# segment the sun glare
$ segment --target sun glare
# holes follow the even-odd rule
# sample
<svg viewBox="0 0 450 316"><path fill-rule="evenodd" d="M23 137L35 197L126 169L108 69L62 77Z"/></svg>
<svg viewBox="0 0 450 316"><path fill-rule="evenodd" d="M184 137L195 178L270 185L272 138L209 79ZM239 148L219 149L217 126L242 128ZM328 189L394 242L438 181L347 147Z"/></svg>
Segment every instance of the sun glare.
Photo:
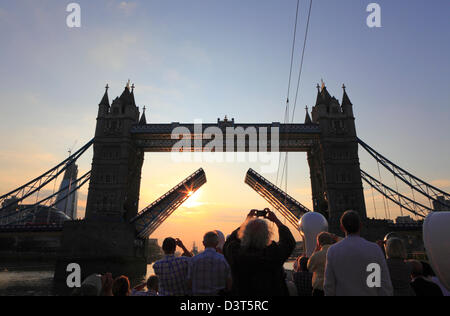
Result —
<svg viewBox="0 0 450 316"><path fill-rule="evenodd" d="M200 201L199 203L200 191L200 190L196 190L198 191L189 191L187 195L188 195L188 199L184 202L182 206L188 208L192 208L201 205Z"/></svg>

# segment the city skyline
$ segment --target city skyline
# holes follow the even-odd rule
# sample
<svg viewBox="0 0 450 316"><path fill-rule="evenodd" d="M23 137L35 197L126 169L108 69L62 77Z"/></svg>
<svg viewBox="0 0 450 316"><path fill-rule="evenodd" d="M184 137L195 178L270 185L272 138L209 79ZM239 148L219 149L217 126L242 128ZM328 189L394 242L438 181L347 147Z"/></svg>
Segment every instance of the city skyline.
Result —
<svg viewBox="0 0 450 316"><path fill-rule="evenodd" d="M0 159L0 191L4 193L38 175L66 157L66 151L76 140L79 147L93 137L97 108L106 82L111 86L110 98L120 95L129 77L136 85L136 102L139 107L147 106L147 121L153 123L177 121L191 123L196 119L212 122L227 115L240 123L282 122L289 64L289 48L295 11L295 0L276 5L270 1L245 3L232 2L227 4L197 2L191 7L180 2L176 10L166 10L165 3L156 7L153 2L129 1L104 1L104 5L81 1L83 24L79 30L70 30L64 26L64 5L51 0L37 6L31 1L24 1L19 4L0 4L0 34L5 41L0 90L2 97L1 139L3 146ZM305 103L312 107L315 101L315 85L322 77L331 93L341 100L343 82L354 105L358 136L414 174L446 191L450 188L448 135L450 131L448 120L450 116L448 81L450 44L443 42L435 30L449 28L443 9L425 7L424 0L415 3L379 1L383 11L383 28L374 31L365 26L365 5L325 3L314 4L300 97L294 122L303 123ZM140 209L155 200L199 167L205 168L208 182L195 198L169 218L152 237L161 238L167 235L189 236L186 244L198 243L206 230L219 229L228 234L240 223L251 208L262 208L268 205L243 182L246 170L260 166L253 163L218 164L178 163L170 162L167 154L146 154L141 187ZM307 206L312 206L306 153L289 154L288 192ZM422 14L439 15L426 25L414 19L420 6ZM369 216L375 216L370 193L366 187L365 196ZM362 155L360 165L376 174L376 168ZM91 155L79 162L81 174L89 169ZM80 207L85 203L87 187L80 194ZM382 200L377 200L379 218L383 217ZM187 23L188 12L198 17ZM267 174L268 178L275 181L276 174ZM167 21L157 13L166 12ZM304 6L299 26L304 22ZM195 221L197 225L187 226L188 221ZM320 41L326 35L328 41ZM239 12L231 11L238 6Z"/></svg>

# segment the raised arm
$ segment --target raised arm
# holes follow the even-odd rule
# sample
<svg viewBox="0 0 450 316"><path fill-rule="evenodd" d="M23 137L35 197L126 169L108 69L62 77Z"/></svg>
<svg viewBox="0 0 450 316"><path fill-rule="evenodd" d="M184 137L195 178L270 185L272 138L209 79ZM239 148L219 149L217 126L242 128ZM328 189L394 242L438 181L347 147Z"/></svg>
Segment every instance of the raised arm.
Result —
<svg viewBox="0 0 450 316"><path fill-rule="evenodd" d="M288 259L292 253L296 245L296 242L289 228L283 224L281 222L272 211L268 211L266 218L274 223L278 227L279 235L279 240L278 245L281 251L282 256L284 261Z"/></svg>
<svg viewBox="0 0 450 316"><path fill-rule="evenodd" d="M177 238L176 241L176 245L182 249L183 251L183 256L188 257L193 257L193 254L186 248L181 240Z"/></svg>

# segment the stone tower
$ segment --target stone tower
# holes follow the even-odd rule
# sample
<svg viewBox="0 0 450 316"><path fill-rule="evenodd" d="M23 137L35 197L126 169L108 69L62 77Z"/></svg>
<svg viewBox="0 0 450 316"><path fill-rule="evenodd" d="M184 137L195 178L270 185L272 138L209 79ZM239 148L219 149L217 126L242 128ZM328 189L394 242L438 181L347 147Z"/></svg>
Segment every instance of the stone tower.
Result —
<svg viewBox="0 0 450 316"><path fill-rule="evenodd" d="M312 190L314 210L323 214L328 218L331 232L339 232L339 219L345 210L353 210L358 212L364 221L367 218L360 170L358 151L358 145L352 104L343 85L342 105L336 98L331 96L323 83L321 89L318 85L318 91L316 104L312 110L312 119L307 112L306 123L310 120L315 124L319 124L321 132L320 144L313 148L308 154L308 161L310 166Z"/></svg>
<svg viewBox="0 0 450 316"><path fill-rule="evenodd" d="M86 209L86 220L90 221L113 222L127 222L137 214L138 208L141 172L144 156L143 151L136 148L130 133L131 127L139 122L139 108L135 105L134 92L134 84L131 88L128 82L121 96L117 98L109 106L108 87L102 100L99 105L94 144L94 152L89 192Z"/></svg>
<svg viewBox="0 0 450 316"><path fill-rule="evenodd" d="M84 221L69 221L64 224L61 246L55 270L55 281L64 286L67 275L67 264L76 263L80 265L83 279L92 274L107 271L117 275L126 275L132 278L141 277L146 274L148 253L146 251L148 240L137 240L135 226L129 220L137 214L141 176L144 153L135 146L130 133L132 126L139 123L139 110L135 103L134 90L128 83L122 95L109 104L108 87L99 105L94 142L94 151L86 210L86 217Z"/></svg>

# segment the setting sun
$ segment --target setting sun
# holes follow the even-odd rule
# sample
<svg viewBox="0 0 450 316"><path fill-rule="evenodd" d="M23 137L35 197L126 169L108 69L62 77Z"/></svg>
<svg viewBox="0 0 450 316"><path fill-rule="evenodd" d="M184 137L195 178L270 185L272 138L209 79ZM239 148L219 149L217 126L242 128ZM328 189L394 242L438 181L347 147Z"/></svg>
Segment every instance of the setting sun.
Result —
<svg viewBox="0 0 450 316"><path fill-rule="evenodd" d="M197 207L201 205L203 203L199 202L200 192L200 190L196 190L198 191L189 191L187 195L188 195L188 199L182 204L182 207L189 208Z"/></svg>

